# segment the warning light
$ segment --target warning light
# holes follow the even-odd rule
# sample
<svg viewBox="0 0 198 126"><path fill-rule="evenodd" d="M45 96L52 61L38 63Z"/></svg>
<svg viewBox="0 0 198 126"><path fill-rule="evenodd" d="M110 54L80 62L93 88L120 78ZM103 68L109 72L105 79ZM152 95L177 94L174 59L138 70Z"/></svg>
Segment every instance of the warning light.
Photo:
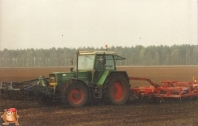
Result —
<svg viewBox="0 0 198 126"><path fill-rule="evenodd" d="M105 45L105 49L107 50L108 49L108 45Z"/></svg>

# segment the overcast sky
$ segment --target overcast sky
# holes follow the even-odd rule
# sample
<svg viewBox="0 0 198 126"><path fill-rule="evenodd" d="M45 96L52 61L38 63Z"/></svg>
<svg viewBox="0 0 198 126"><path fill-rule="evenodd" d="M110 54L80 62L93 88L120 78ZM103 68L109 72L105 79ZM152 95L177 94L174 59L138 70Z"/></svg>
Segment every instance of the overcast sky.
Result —
<svg viewBox="0 0 198 126"><path fill-rule="evenodd" d="M197 0L0 0L0 51L5 48L10 49L45 48L60 47L78 48L79 47L104 47L104 45L113 46L127 46L129 47L139 45L147 46L154 45L166 45L170 46L174 44L180 45L185 44L197 45Z"/></svg>

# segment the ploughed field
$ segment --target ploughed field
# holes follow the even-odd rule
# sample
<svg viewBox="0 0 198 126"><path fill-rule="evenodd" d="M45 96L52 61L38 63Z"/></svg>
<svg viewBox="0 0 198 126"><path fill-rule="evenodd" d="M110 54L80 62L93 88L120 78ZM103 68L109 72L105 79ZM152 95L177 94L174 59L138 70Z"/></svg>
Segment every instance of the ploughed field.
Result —
<svg viewBox="0 0 198 126"><path fill-rule="evenodd" d="M180 102L178 99L178 101L161 103L143 102L128 102L127 104L118 106L114 105L106 105L102 104L96 105L89 105L79 108L63 108L59 105L49 106L47 107L38 105L38 103L33 101L21 101L4 99L0 99L0 115L2 115L4 109L13 108L17 108L19 117L19 124L22 126L29 126L27 125L36 126L72 125L83 126L81 125L90 126L116 126L114 125L123 126L121 125L128 126L126 125L141 126L145 125L152 126L198 126L198 100ZM126 71L130 77L141 77L148 78L155 82L160 84L160 80L170 80L187 81L191 81L192 77L196 77L198 81L198 66L155 66L151 67L118 67L117 69L122 71ZM69 71L69 68L65 67L57 67L53 68L0 68L0 82L5 81L14 81L19 82L27 80L36 79L41 75L48 77L48 73L53 72L65 71ZM131 86L137 87L135 86L149 85L147 82L131 81ZM2 118L0 120L0 125L4 122Z"/></svg>

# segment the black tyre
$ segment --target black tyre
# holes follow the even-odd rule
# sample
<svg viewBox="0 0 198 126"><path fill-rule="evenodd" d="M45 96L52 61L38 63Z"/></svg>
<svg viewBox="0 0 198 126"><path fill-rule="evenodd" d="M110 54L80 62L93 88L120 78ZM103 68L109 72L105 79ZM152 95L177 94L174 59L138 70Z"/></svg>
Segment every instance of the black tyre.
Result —
<svg viewBox="0 0 198 126"><path fill-rule="evenodd" d="M130 87L128 78L124 75L120 73L115 73L117 74L114 74L107 78L107 79L104 84L103 89L103 99L106 104L111 104L120 105L126 103L127 99L128 101L130 91Z"/></svg>
<svg viewBox="0 0 198 126"><path fill-rule="evenodd" d="M88 97L88 90L87 86L83 83L79 81L71 81L67 83L63 89L61 95L61 100L64 106L68 106L68 105L72 107L81 107L85 105L86 103L87 105Z"/></svg>

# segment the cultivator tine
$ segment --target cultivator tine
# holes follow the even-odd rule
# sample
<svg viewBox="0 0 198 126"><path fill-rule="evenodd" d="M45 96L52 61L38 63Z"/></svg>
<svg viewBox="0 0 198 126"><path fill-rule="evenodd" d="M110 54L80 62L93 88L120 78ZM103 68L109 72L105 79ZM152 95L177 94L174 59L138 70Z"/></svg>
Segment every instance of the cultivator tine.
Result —
<svg viewBox="0 0 198 126"><path fill-rule="evenodd" d="M161 97L160 96L159 103L164 103L166 101Z"/></svg>
<svg viewBox="0 0 198 126"><path fill-rule="evenodd" d="M16 98L15 94L14 93L16 92L10 91L8 92L9 98L10 99L15 100Z"/></svg>
<svg viewBox="0 0 198 126"><path fill-rule="evenodd" d="M181 102L188 101L192 101L196 100L196 96L192 96L188 97L181 97L180 100Z"/></svg>
<svg viewBox="0 0 198 126"><path fill-rule="evenodd" d="M5 91L3 90L1 90L0 93L0 97L3 99L7 99L8 97Z"/></svg>
<svg viewBox="0 0 198 126"><path fill-rule="evenodd" d="M21 91L17 91L15 92L16 98L16 100L22 100L23 99L23 95Z"/></svg>

